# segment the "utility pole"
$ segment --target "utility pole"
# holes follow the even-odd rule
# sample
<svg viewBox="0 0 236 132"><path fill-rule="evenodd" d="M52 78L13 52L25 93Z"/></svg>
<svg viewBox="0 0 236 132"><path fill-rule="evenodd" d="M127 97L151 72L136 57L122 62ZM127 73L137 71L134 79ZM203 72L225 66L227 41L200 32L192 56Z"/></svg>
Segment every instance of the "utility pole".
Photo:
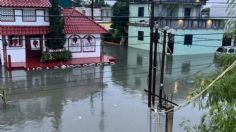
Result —
<svg viewBox="0 0 236 132"><path fill-rule="evenodd" d="M93 21L94 19L94 0L91 0L91 17Z"/></svg>
<svg viewBox="0 0 236 132"><path fill-rule="evenodd" d="M161 94L163 94L164 86L164 71L165 57L166 43L166 38L167 32L168 31L164 30L163 42L162 55L161 69L160 82L159 97L159 106L161 110L162 108L162 99L163 95Z"/></svg>
<svg viewBox="0 0 236 132"><path fill-rule="evenodd" d="M154 95L152 97L152 104L154 107L155 101L155 96L154 96L156 93L156 78L157 64L157 47L159 40L159 36L157 23L155 24L155 28L154 43L154 56L153 54L154 58L153 71L153 87L152 91Z"/></svg>
<svg viewBox="0 0 236 132"><path fill-rule="evenodd" d="M149 22L150 30L150 43L149 58L149 69L148 84L148 107L151 107L152 105L152 97L154 93L152 93L153 88L152 86L153 80L154 82L153 77L153 40L154 36L153 38L154 34L153 36L154 22L154 2L153 0L149 0L149 1L151 4L151 14Z"/></svg>

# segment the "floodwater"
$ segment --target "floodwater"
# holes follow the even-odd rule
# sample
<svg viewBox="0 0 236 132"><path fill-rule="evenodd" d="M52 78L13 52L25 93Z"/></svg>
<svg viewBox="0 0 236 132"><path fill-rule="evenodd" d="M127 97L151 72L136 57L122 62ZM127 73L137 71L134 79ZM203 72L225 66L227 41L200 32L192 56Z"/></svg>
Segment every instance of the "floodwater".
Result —
<svg viewBox="0 0 236 132"><path fill-rule="evenodd" d="M1 105L0 109L0 131L13 132L139 132L164 131L165 127L165 120L160 120L159 124L154 113L150 113L147 104L147 96L143 89L147 89L148 59L148 52L141 50L131 48L106 46L103 53L111 55L117 58L117 63L111 66L99 67L74 68L49 70L25 71L19 71L7 72L3 67L1 73L1 86L6 86L8 89L8 100L7 109L4 111ZM173 102L180 104L184 103L189 93L194 89L193 80L196 74L203 73L212 74L216 69L213 63L213 55L196 55L194 56L178 56L166 58L165 79L165 92L167 96L173 95ZM205 111L197 108L191 104L182 108L174 113L173 124L173 132L179 132L183 131L179 124L185 119L191 119L191 125L199 124L201 116ZM157 89L159 86L159 77L157 77ZM165 115L160 115L162 119ZM156 75L159 76L159 70Z"/></svg>

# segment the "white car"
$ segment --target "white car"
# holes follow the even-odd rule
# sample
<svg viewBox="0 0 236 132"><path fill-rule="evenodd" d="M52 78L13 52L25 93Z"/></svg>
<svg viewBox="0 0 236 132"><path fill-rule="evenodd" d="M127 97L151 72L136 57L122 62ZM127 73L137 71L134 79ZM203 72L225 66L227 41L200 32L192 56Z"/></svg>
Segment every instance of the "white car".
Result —
<svg viewBox="0 0 236 132"><path fill-rule="evenodd" d="M216 51L215 55L228 54L232 55L236 55L236 47L230 46L221 46L223 47L219 47Z"/></svg>

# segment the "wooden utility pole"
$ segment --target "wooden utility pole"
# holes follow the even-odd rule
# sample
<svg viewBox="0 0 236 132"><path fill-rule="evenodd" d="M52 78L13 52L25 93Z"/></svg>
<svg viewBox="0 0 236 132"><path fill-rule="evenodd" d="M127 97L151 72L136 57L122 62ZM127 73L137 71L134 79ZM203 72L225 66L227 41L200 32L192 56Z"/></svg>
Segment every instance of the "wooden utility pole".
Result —
<svg viewBox="0 0 236 132"><path fill-rule="evenodd" d="M154 22L154 2L153 0L149 0L149 1L151 4L151 13L149 22L150 24L149 23L150 27L150 43L149 58L149 69L148 84L148 107L152 107L152 102L153 102L156 100L152 101L153 94L155 93L152 93L153 88L153 84L152 86L154 80L153 79L153 40L154 36L153 38L154 34L153 36Z"/></svg>

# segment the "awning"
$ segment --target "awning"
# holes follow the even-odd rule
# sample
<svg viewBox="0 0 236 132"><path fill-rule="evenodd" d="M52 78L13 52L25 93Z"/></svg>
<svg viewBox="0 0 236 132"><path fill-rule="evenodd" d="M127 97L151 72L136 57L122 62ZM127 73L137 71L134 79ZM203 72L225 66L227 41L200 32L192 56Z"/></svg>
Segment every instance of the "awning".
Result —
<svg viewBox="0 0 236 132"><path fill-rule="evenodd" d="M40 26L34 27L30 26L32 27L20 26L1 26L0 29L0 34L3 35L46 35L49 31L49 27L47 26Z"/></svg>

